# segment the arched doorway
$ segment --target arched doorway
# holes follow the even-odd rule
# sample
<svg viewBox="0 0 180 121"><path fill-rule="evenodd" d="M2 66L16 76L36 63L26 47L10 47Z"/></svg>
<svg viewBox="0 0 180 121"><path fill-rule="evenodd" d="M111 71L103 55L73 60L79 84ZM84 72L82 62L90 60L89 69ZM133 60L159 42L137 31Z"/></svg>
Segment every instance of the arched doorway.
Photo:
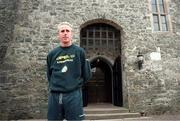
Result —
<svg viewBox="0 0 180 121"><path fill-rule="evenodd" d="M118 106L122 106L123 102L122 95L122 79L121 60L121 39L120 34L121 36L120 30L108 24L102 23L92 23L94 24L89 24L81 29L80 40L80 46L84 48L86 50L87 56L90 59L91 67L93 71L93 75L91 80L84 86L83 91L83 98L84 106L87 106L89 102L90 103L111 103Z"/></svg>
<svg viewBox="0 0 180 121"><path fill-rule="evenodd" d="M91 67L93 72L92 73L92 79L87 83L88 93L88 103L112 103L112 71L112 65L109 64L104 58L98 57L92 60L91 61Z"/></svg>

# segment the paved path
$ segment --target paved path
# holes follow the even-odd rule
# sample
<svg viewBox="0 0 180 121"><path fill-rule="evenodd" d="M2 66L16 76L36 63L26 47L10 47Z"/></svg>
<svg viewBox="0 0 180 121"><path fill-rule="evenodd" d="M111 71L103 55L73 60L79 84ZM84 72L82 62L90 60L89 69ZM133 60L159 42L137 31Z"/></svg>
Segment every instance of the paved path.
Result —
<svg viewBox="0 0 180 121"><path fill-rule="evenodd" d="M121 120L124 121L180 121L180 114L176 115L161 115L155 116L155 115L147 117L136 118L132 118L131 120L131 118L127 119L129 118L123 119Z"/></svg>
<svg viewBox="0 0 180 121"><path fill-rule="evenodd" d="M113 119L109 120L110 121L180 121L180 114L176 115L167 115L153 116L144 117L136 118L132 118L118 119ZM26 120L9 120L12 121L48 121L45 119L28 119ZM99 121L108 121L108 120L96 120ZM93 120L86 120L89 121L95 121ZM66 121L65 119L64 121Z"/></svg>

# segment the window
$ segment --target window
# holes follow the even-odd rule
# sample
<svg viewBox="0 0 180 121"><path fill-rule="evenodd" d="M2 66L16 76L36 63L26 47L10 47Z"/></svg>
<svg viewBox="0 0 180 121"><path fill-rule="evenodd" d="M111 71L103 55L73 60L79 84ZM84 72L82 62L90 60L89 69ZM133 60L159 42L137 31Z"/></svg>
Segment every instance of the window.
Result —
<svg viewBox="0 0 180 121"><path fill-rule="evenodd" d="M166 0L151 0L152 11L153 21L153 31L169 31L168 24L168 13L167 6L166 2L167 4Z"/></svg>
<svg viewBox="0 0 180 121"><path fill-rule="evenodd" d="M112 51L114 50L114 52L117 47L118 49L118 42L120 39L120 34L119 30L117 30L113 27L109 25L101 23L101 24L99 23L97 24L92 24L86 27L81 30L81 41L80 45L85 49L93 49L95 50L100 49L100 50L104 49L108 49Z"/></svg>

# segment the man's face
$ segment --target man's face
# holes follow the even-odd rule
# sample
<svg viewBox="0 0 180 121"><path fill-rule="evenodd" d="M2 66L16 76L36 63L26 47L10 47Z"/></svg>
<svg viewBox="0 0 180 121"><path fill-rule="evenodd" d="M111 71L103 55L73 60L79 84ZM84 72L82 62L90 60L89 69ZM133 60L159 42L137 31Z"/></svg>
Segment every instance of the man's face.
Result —
<svg viewBox="0 0 180 121"><path fill-rule="evenodd" d="M72 28L67 25L63 25L59 28L58 35L59 39L61 43L66 44L70 43L72 39Z"/></svg>

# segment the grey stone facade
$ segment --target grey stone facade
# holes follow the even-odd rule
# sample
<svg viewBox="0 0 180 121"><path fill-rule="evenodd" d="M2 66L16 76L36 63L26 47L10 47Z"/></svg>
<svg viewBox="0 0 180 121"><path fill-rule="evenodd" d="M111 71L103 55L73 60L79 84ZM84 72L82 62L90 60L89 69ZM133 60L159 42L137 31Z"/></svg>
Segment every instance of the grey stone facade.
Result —
<svg viewBox="0 0 180 121"><path fill-rule="evenodd" d="M120 30L121 34L121 54L123 69L123 93L124 107L128 107L130 111L140 112L144 111L151 114L158 113L175 113L180 111L180 28L180 0L169 0L169 6L172 28L172 32L160 32L158 33L152 32L152 25L149 0L66 0L0 0L0 106L0 119L14 119L37 118L46 118L47 108L47 95L46 62L46 58L47 54L58 41L57 38L57 23L64 21L70 21L74 26L74 32L75 34L73 38L74 43L80 45L80 30L87 25L94 23L105 23L111 25ZM144 56L143 70L139 70L136 62L139 49ZM156 52L157 47L160 47L161 60L156 61L151 59L149 55L153 52Z"/></svg>

